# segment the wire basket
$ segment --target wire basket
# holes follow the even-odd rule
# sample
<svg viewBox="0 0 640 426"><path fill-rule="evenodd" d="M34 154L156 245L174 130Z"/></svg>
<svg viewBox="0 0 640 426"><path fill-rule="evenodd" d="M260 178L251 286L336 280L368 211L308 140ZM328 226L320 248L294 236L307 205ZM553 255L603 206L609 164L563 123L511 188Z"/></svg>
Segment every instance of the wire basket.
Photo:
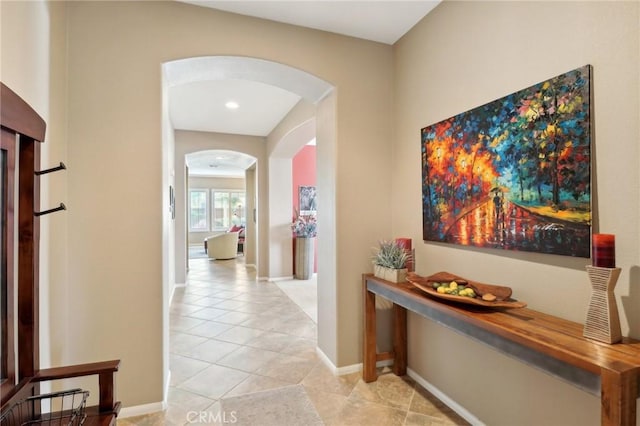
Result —
<svg viewBox="0 0 640 426"><path fill-rule="evenodd" d="M71 390L39 395L30 397L15 403L0 416L0 426L6 426L38 425L57 426L75 426L82 425L86 418L85 408L89 392L81 389L75 389Z"/></svg>

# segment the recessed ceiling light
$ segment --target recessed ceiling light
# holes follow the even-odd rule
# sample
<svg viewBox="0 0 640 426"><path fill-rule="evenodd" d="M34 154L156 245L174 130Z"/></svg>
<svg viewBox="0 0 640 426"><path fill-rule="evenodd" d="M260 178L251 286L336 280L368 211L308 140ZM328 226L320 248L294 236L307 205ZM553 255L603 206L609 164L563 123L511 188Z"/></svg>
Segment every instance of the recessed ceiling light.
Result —
<svg viewBox="0 0 640 426"><path fill-rule="evenodd" d="M227 109L237 109L239 108L239 104L237 102L233 101L227 101L225 105Z"/></svg>

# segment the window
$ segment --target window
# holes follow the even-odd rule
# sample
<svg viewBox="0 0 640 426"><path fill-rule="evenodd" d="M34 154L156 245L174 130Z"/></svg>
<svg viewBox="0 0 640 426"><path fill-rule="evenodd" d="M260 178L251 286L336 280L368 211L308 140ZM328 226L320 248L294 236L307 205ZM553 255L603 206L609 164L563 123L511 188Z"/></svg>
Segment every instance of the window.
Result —
<svg viewBox="0 0 640 426"><path fill-rule="evenodd" d="M208 190L204 189L193 189L189 191L189 230L193 232L202 231L209 231L208 193Z"/></svg>
<svg viewBox="0 0 640 426"><path fill-rule="evenodd" d="M226 230L234 225L238 226L242 225L246 225L245 198L245 191L212 190L212 200L213 226L214 230Z"/></svg>
<svg viewBox="0 0 640 426"><path fill-rule="evenodd" d="M189 232L226 231L234 225L238 226L246 224L245 201L246 197L244 191L232 190L222 190L214 189L210 191L206 189L191 189L189 192ZM209 194L211 200L209 205Z"/></svg>

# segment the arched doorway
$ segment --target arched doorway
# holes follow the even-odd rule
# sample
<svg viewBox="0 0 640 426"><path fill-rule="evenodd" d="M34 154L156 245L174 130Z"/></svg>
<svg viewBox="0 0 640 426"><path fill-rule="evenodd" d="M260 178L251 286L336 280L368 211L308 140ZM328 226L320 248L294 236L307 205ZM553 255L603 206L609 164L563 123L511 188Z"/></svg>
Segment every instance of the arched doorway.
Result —
<svg viewBox="0 0 640 426"><path fill-rule="evenodd" d="M189 137L206 147L211 133L174 129L169 116L170 89L178 85L215 80L242 80L255 81L279 87L296 94L316 109L316 136L318 148L318 173L323 175L317 182L320 208L318 212L318 220L323 223L323 237L318 247L318 263L323 275L318 277L318 288L323 290L318 292L318 304L324 307L318 311L318 346L326 353L335 353L336 337L336 258L335 201L336 187L335 166L336 136L336 99L333 85L301 70L278 63L255 58L220 56L181 59L163 64L163 162L165 166L163 173L170 185L175 185L182 171L174 165L179 157L182 137ZM269 159L274 147L269 145L269 140L265 137L265 143L261 150L246 152L256 157L256 218L258 243L256 265L259 278L268 278L270 274L270 215L269 192L275 190L269 184L270 163ZM165 291L165 300L163 304L163 323L168 324L169 296L179 274L186 270L186 254L178 255L185 244L181 237L185 232L184 205L180 208L180 191L176 186L176 221L165 220L163 228L163 279ZM229 146L220 149L238 150L236 143L245 143L239 135L215 135ZM168 325L164 325L164 357L165 384L168 376Z"/></svg>
<svg viewBox="0 0 640 426"><path fill-rule="evenodd" d="M313 115L301 123L293 127L280 138L277 145L269 156L270 171L269 176L269 187L285 188L286 193L270 194L270 201L269 224L272 229L285 229L280 233L274 233L269 240L269 248L272 255L270 259L270 271L272 279L291 277L293 270L293 254L291 240L291 233L289 228L294 211L293 204L290 200L297 195L290 192L298 190L293 186L293 159L300 150L311 141L316 139L316 126L315 111L311 111Z"/></svg>
<svg viewBox="0 0 640 426"><path fill-rule="evenodd" d="M170 92L171 88L183 85L191 85L198 82L234 80L247 80L271 85L296 94L304 101L316 107L334 89L330 84L308 73L282 64L255 58L224 56L214 56L183 59L163 64L164 86L164 112L166 121L165 132L171 133L168 150L177 153L180 147L179 135L184 132L173 130L169 116ZM257 269L259 278L267 278L273 276L270 270L270 234L271 224L269 220L269 167L267 159L271 157L269 150L274 150L276 146L271 147L266 139L261 153L259 149L247 153L256 157L258 186L257 191L258 206L257 211L257 239L259 243L257 250ZM181 237L182 222L180 216L180 188L176 186L177 196L176 236L174 247L184 247L184 241ZM186 271L186 257L175 252L167 257L174 259L176 282L180 282L181 271ZM232 139L240 143L238 134L231 138L227 138L228 148L234 150ZM179 169L175 168L168 173L178 178ZM318 144L322 144L322 138L318 138ZM327 193L334 193L330 188Z"/></svg>
<svg viewBox="0 0 640 426"><path fill-rule="evenodd" d="M189 255L206 255L203 242L207 237L227 231L233 227L242 228L242 245L241 250L247 265L255 267L257 252L257 236L254 212L256 208L256 158L243 152L220 149L210 149L202 151L192 151L187 144L178 151L186 153L177 159L177 169L186 168L187 224L188 234L186 240ZM216 141L211 141L212 148L216 148Z"/></svg>

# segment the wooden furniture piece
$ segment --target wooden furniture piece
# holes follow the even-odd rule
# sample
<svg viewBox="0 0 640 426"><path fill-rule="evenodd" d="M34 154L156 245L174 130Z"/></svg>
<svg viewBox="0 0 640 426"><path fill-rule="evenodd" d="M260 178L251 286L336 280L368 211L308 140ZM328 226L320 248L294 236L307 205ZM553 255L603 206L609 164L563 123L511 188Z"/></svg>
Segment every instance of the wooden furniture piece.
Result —
<svg viewBox="0 0 640 426"><path fill-rule="evenodd" d="M640 394L640 341L626 338L619 344L610 345L583 338L583 325L526 308L516 309L490 309L430 298L409 283L392 283L375 277L371 274L363 274L364 311L364 354L363 381L370 382L377 380L376 361L394 359L393 372L398 375L406 375L407 361L407 311L411 311L545 371L601 398L601 425L636 426L636 400ZM377 294L393 302L394 334L392 352L378 354L376 347L376 321L375 298Z"/></svg>
<svg viewBox="0 0 640 426"><path fill-rule="evenodd" d="M39 368L39 228L40 216L47 212L38 212L39 206L40 152L40 143L44 140L46 124L24 100L0 82L0 124L1 128L0 177L1 230L0 299L1 337L0 388L0 416L13 412L13 408L26 398L40 395L40 382L94 375L98 377L99 393L99 406L86 408L86 425L115 425L120 403L115 400L115 376L120 364L119 360L43 369ZM40 403L24 404L28 412L3 420L2 426L24 421L45 419L51 413L42 413Z"/></svg>

